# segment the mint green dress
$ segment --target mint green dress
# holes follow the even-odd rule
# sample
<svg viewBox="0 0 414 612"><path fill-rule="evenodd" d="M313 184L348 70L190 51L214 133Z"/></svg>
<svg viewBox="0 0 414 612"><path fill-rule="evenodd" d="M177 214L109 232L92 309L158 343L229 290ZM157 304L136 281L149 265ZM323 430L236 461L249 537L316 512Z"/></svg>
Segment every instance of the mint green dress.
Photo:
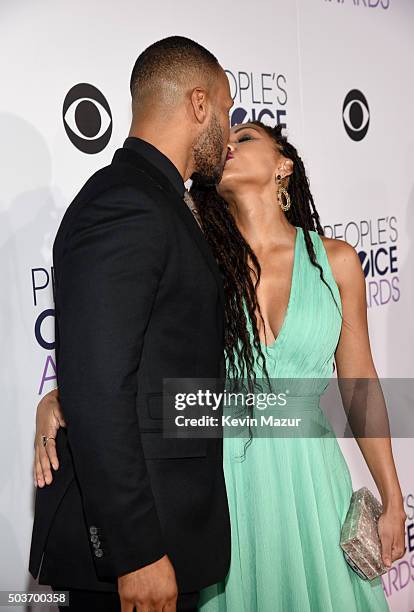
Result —
<svg viewBox="0 0 414 612"><path fill-rule="evenodd" d="M201 590L199 610L203 612L380 612L389 610L380 577L370 582L360 578L347 564L339 544L341 526L346 516L352 492L352 484L349 469L330 424L319 407L319 399L333 374L333 360L341 329L341 317L328 289L320 279L319 271L309 260L302 228L297 227L290 297L284 321L278 337L266 350L266 363L270 378L316 379L307 383L305 391L316 419L330 431L322 437L255 437L242 458L247 437L224 437L224 470L230 511L232 543L230 568L226 580ZM334 279L321 238L314 230L310 234L318 261L342 313L339 289ZM258 365L257 376L263 376Z"/></svg>

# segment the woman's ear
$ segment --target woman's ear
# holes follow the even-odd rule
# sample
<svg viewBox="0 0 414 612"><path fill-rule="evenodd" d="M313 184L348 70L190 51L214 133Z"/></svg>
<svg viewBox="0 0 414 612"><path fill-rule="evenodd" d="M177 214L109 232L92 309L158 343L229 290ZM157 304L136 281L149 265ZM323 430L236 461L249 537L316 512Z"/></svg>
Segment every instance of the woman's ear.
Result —
<svg viewBox="0 0 414 612"><path fill-rule="evenodd" d="M293 169L294 165L292 160L288 158L283 158L283 162L282 167L283 169L282 176L286 177L290 176L293 172Z"/></svg>
<svg viewBox="0 0 414 612"><path fill-rule="evenodd" d="M276 171L276 178L279 174L280 175L282 180L286 178L286 179L293 173L293 169L294 165L292 160L283 156L279 159L278 165Z"/></svg>

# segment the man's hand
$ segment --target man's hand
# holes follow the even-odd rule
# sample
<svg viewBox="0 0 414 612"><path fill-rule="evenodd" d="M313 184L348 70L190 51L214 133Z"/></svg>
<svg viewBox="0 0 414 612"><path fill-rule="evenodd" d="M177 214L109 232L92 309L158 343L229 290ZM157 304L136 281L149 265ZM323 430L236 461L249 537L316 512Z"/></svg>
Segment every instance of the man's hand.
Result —
<svg viewBox="0 0 414 612"><path fill-rule="evenodd" d="M121 612L133 612L135 608L139 612L176 612L176 604L178 593L174 569L166 554L160 559L133 572L123 575L118 578L118 590L121 603Z"/></svg>
<svg viewBox="0 0 414 612"><path fill-rule="evenodd" d="M33 470L34 482L35 486L43 487L45 484L49 485L53 481L51 466L57 471L59 464L56 449L55 439L59 428L66 426L58 397L58 389L55 389L45 395L39 403L37 407L36 417L35 454ZM45 447L42 441L42 435L46 435L49 438Z"/></svg>

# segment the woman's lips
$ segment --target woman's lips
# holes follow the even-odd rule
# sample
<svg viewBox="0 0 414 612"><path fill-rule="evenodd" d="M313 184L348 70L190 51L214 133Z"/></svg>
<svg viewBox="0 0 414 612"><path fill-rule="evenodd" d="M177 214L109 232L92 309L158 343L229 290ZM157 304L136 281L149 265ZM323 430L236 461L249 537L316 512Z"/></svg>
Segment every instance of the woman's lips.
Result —
<svg viewBox="0 0 414 612"><path fill-rule="evenodd" d="M226 163L229 159L233 159L235 157L229 152L226 157Z"/></svg>

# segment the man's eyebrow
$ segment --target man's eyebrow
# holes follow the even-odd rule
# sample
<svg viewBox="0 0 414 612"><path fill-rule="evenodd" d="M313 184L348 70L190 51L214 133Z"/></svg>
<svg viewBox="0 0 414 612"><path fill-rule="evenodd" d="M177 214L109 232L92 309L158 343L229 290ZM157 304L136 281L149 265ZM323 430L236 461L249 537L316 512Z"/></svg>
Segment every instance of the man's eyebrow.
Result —
<svg viewBox="0 0 414 612"><path fill-rule="evenodd" d="M246 125L248 126L243 126L238 128L233 131L233 133L237 133L242 130L247 129L251 129L256 131L260 133L260 130L258 128L251 126Z"/></svg>

